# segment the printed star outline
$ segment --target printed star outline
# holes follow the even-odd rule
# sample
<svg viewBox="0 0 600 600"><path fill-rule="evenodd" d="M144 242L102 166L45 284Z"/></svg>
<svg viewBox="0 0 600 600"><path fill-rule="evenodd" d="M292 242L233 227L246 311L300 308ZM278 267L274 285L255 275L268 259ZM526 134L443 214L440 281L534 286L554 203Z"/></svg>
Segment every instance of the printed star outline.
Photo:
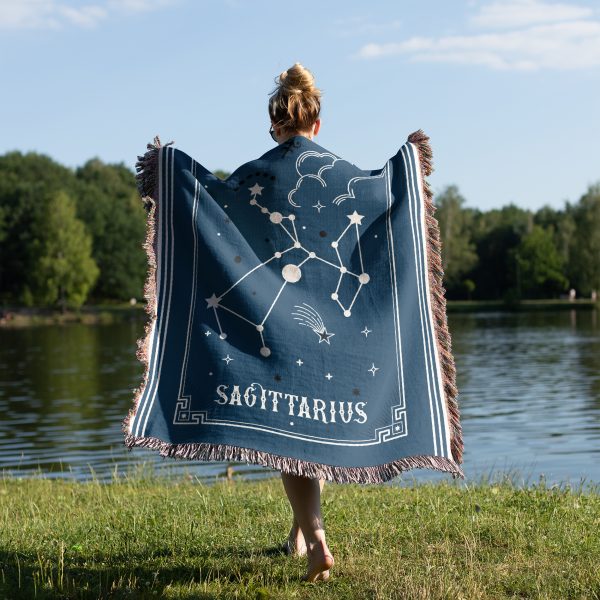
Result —
<svg viewBox="0 0 600 600"><path fill-rule="evenodd" d="M329 338L336 334L334 333L330 333L325 329L324 331L320 332L318 332L319 338L319 342L320 344L322 341L326 341L330 345Z"/></svg>

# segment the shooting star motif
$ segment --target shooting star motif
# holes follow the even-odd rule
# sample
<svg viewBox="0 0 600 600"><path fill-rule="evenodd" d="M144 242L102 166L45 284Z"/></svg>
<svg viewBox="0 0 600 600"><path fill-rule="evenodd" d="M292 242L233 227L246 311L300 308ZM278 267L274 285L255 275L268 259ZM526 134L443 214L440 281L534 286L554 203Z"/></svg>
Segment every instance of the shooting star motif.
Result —
<svg viewBox="0 0 600 600"><path fill-rule="evenodd" d="M294 312L291 314L296 315L294 319L298 320L300 325L308 326L319 336L319 343L324 341L330 344L329 338L336 334L327 331L322 319L320 315L313 307L306 303L302 303L305 306L295 305L299 312Z"/></svg>

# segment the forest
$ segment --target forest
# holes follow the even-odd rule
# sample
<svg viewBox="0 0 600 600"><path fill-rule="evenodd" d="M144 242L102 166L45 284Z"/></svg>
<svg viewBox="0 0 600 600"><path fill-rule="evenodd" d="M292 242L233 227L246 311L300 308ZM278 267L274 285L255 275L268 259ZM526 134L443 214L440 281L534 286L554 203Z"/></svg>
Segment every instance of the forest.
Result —
<svg viewBox="0 0 600 600"><path fill-rule="evenodd" d="M74 308L87 304L128 301L132 298L141 299L147 270L146 254L143 248L146 226L146 210L137 190L134 172L124 164L108 164L95 157L75 169L63 166L47 155L31 152L12 151L0 156L0 304L13 306ZM600 184L598 180L575 202L565 201L563 209L556 209L547 204L534 211L511 204L485 211L469 206L456 185L449 185L434 195L435 215L439 224L446 296L450 300L501 300L512 303L525 299L547 299L564 297L572 288L578 297L588 297L600 289ZM228 178L228 172L216 171L217 177Z"/></svg>

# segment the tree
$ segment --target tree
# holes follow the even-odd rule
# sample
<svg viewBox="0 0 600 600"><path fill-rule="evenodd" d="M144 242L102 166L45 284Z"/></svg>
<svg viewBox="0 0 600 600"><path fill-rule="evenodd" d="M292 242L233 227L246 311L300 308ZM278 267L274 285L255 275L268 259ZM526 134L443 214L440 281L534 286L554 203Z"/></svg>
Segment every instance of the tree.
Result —
<svg viewBox="0 0 600 600"><path fill-rule="evenodd" d="M589 295L591 291L600 289L600 182L589 186L587 191L573 208L573 217L575 224L575 233L572 237L570 248L570 259L569 270L572 274L574 287L583 295Z"/></svg>
<svg viewBox="0 0 600 600"><path fill-rule="evenodd" d="M100 275L91 293L94 297L127 300L132 297L141 297L147 268L146 256L142 246L145 237L146 217L142 202L137 191L133 173L124 165L108 165L96 158L89 160L75 171L80 188L78 207L78 215L85 223L93 238L93 256L100 269Z"/></svg>
<svg viewBox="0 0 600 600"><path fill-rule="evenodd" d="M563 274L563 262L554 242L552 232L536 224L529 233L524 236L516 248L511 249L510 256L514 258L518 269L516 285L518 297L526 296L531 297L544 297L565 290L569 282Z"/></svg>
<svg viewBox="0 0 600 600"><path fill-rule="evenodd" d="M31 274L28 283L34 302L45 305L59 304L64 311L67 306L79 307L84 303L91 287L95 282L99 274L99 270L91 255L92 247L92 240L82 221L77 218L74 199L61 190L52 194L44 203L45 209L42 213L43 222L38 224L39 238L35 246L37 254L36 268Z"/></svg>
<svg viewBox="0 0 600 600"><path fill-rule="evenodd" d="M547 205L542 206L534 215L534 222L552 233L554 244L560 256L567 279L571 279L569 270L570 260L570 248L572 243L576 228L572 212L572 207L567 200L564 210L557 210Z"/></svg>
<svg viewBox="0 0 600 600"><path fill-rule="evenodd" d="M475 282L476 296L480 299L495 299L502 298L508 290L515 288L517 275L514 258L510 253L511 249L516 247L533 225L531 212L518 207L512 203L499 209L493 209L484 213L479 213L475 215L473 226L475 242L479 261L475 269L467 276Z"/></svg>
<svg viewBox="0 0 600 600"><path fill-rule="evenodd" d="M45 155L32 152L24 154L15 150L0 157L0 247L0 298L4 301L18 301L27 298L31 301L31 291L27 286L26 281L37 267L36 245L38 241L38 224L43 221L41 214L44 209L43 198L54 192L64 190L75 197L77 185L73 172Z"/></svg>
<svg viewBox="0 0 600 600"><path fill-rule="evenodd" d="M213 171L213 174L217 177L222 180L226 180L230 175L231 173L220 169Z"/></svg>
<svg viewBox="0 0 600 600"><path fill-rule="evenodd" d="M448 296L461 293L465 290L463 282L464 275L472 270L477 263L477 255L471 237L471 225L473 218L472 211L463 209L465 199L459 194L458 189L455 185L447 186L444 191L436 196L435 201L436 207L435 216L439 223L442 246L442 265L444 272L444 284L448 291Z"/></svg>

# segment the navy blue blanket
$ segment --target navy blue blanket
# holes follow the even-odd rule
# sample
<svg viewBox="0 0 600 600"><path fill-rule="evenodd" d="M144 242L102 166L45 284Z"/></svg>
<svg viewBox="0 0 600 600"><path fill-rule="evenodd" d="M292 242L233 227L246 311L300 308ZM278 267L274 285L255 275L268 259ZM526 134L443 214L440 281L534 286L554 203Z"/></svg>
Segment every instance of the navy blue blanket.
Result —
<svg viewBox="0 0 600 600"><path fill-rule="evenodd" d="M304 136L295 136L239 167L224 181L184 152L155 138L137 164L139 189L148 211L146 249L149 265L145 289L149 317L136 354L146 368L123 426L126 447L142 446L158 450L163 456L211 461L235 461L263 465L287 472L339 482L380 483L416 466L437 469L462 477L462 442L451 340L447 325L439 229L426 176L432 171L429 138L419 129L380 170L363 170Z"/></svg>

